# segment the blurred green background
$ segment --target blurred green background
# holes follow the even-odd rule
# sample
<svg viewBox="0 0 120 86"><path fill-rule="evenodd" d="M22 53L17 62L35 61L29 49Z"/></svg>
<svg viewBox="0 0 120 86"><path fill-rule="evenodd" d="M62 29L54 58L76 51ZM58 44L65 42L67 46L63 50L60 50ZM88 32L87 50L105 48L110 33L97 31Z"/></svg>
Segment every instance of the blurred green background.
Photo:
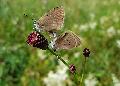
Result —
<svg viewBox="0 0 120 86"><path fill-rule="evenodd" d="M33 22L30 16L34 16L35 19L39 19L44 13L53 8L57 6L63 5L65 9L65 22L62 31L70 30L74 32L81 37L82 43L80 47L73 49L69 51L60 51L63 58L70 64L74 64L77 68L77 72L81 73L82 62L84 58L82 54L83 49L86 47L90 49L91 53L87 63L85 79L85 86L120 86L120 0L0 0L0 86L77 86L73 79L73 75L70 74L68 70L63 64L56 60L55 56L54 56L49 52L34 48L30 46L26 43L26 39L29 33L32 32ZM24 16L25 13L29 16Z"/></svg>

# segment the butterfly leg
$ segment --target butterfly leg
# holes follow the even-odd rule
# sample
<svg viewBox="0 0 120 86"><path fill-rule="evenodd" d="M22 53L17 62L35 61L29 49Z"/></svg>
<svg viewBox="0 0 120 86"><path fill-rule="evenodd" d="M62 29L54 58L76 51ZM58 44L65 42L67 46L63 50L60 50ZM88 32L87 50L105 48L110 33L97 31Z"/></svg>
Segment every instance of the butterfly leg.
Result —
<svg viewBox="0 0 120 86"><path fill-rule="evenodd" d="M57 39L57 37L55 37L50 43L50 47L55 51L56 51L55 46L55 42Z"/></svg>
<svg viewBox="0 0 120 86"><path fill-rule="evenodd" d="M52 38L56 38L57 37L57 33L52 31L49 31L50 37Z"/></svg>

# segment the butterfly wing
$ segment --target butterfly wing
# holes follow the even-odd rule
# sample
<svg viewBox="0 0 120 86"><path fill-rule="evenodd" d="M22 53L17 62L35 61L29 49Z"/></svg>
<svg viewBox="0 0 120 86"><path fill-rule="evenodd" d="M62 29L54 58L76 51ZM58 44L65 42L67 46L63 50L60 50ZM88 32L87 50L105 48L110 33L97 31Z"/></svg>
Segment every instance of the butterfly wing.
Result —
<svg viewBox="0 0 120 86"><path fill-rule="evenodd" d="M55 42L55 49L57 50L62 49L66 49L67 50L78 46L79 44L80 46L80 39L76 36L78 35L76 35L71 32L67 32L63 34L64 35L59 36ZM79 39L79 40L78 41L78 39Z"/></svg>
<svg viewBox="0 0 120 86"><path fill-rule="evenodd" d="M76 42L76 47L80 45L81 44L81 40L80 39L76 34L72 33L74 35Z"/></svg>
<svg viewBox="0 0 120 86"><path fill-rule="evenodd" d="M50 32L58 30L63 26L65 13L64 12L64 8L61 6L62 7L58 7L54 8L47 13L38 20L37 23L40 29L42 29L46 31Z"/></svg>

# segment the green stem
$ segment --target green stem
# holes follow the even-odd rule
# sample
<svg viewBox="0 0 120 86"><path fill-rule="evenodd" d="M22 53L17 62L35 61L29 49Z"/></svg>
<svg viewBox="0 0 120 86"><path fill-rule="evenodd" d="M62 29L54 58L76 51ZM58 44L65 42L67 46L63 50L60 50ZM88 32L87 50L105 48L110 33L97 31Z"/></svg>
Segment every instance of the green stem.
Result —
<svg viewBox="0 0 120 86"><path fill-rule="evenodd" d="M48 48L48 50L60 60L69 68L69 67L68 63L65 62L61 57L61 56L54 52L52 49Z"/></svg>
<svg viewBox="0 0 120 86"><path fill-rule="evenodd" d="M80 82L80 86L82 86L85 73L86 61L86 56L83 64L83 69Z"/></svg>

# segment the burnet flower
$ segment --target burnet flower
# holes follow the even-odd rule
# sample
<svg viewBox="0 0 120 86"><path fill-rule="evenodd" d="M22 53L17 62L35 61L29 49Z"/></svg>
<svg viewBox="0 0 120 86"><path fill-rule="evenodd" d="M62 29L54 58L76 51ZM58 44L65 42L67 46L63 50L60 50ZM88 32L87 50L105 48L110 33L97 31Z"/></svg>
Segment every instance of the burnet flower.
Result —
<svg viewBox="0 0 120 86"><path fill-rule="evenodd" d="M33 32L28 35L27 42L28 44L34 47L41 48L39 49L46 50L48 47L48 41L43 35L36 31Z"/></svg>
<svg viewBox="0 0 120 86"><path fill-rule="evenodd" d="M71 64L69 68L69 69L71 73L75 73L76 70L75 65Z"/></svg>
<svg viewBox="0 0 120 86"><path fill-rule="evenodd" d="M85 57L89 57L90 53L90 50L86 48L83 50L83 54Z"/></svg>

